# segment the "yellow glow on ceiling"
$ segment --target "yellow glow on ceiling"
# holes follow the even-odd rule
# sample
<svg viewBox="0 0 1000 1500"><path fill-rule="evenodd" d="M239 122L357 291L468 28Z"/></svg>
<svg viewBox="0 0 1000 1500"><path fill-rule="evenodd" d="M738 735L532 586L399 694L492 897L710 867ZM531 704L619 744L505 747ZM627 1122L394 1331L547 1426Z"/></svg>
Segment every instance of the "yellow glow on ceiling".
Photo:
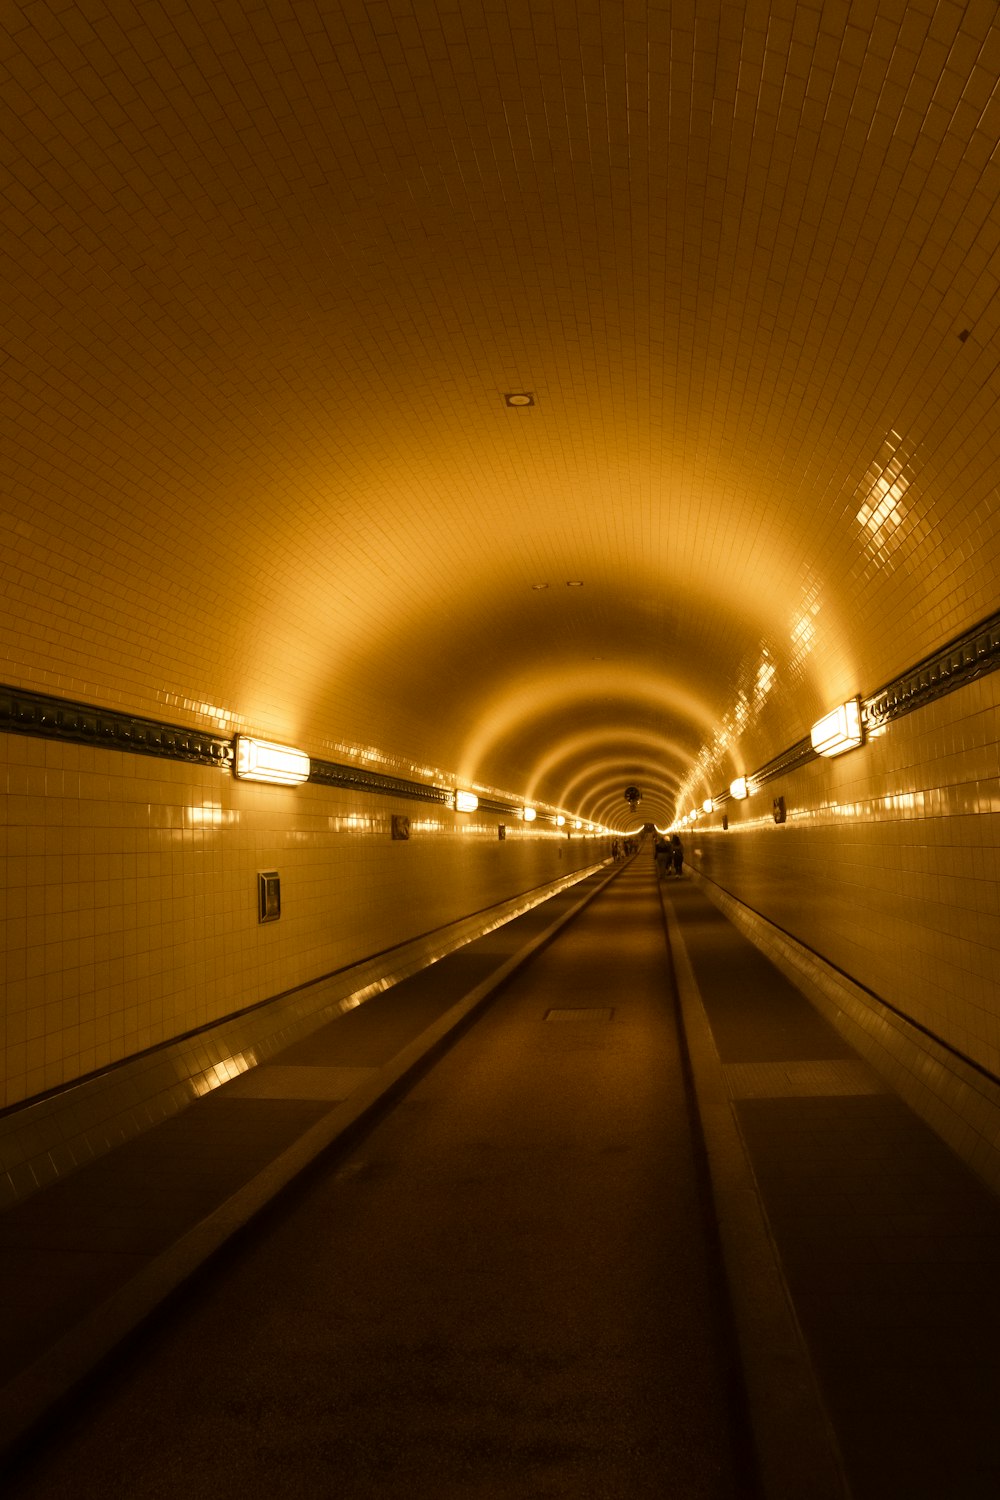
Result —
<svg viewBox="0 0 1000 1500"><path fill-rule="evenodd" d="M606 665L595 663L554 671L541 662L533 672L497 694L463 749L460 765L461 780L474 780L495 747L514 732L527 730L535 720L558 709L571 721L574 710L607 696L618 705L617 715L627 725L628 715L624 705L631 701L643 702L679 720L689 732L699 737L712 730L714 721L710 708L680 682L648 672L627 674Z"/></svg>
<svg viewBox="0 0 1000 1500"><path fill-rule="evenodd" d="M586 810L580 814L589 818L597 815L594 810L595 798L601 796L604 788L613 785L623 793L626 784L639 778L644 794L650 792L668 799L671 806L676 798L680 783L679 779L672 777L655 761L632 773L640 764L634 757L624 762L620 756L615 755L589 761L566 786L562 802ZM623 771L623 765L630 769Z"/></svg>
<svg viewBox="0 0 1000 1500"><path fill-rule="evenodd" d="M603 746L616 745L619 763L624 763L641 753L661 764L676 763L685 768L689 767L693 758L680 751L669 737L631 731L625 721L618 725L567 733L553 743L533 767L527 783L529 797L534 797L540 784L568 760L584 759L586 765L592 764L593 753ZM561 805L569 800L574 782L570 781L552 793L552 800Z"/></svg>
<svg viewBox="0 0 1000 1500"><path fill-rule="evenodd" d="M546 762L600 714L625 757L636 733L659 734L717 786L796 740L828 705L880 682L997 607L1000 398L995 99L1000 26L994 3L924 6L872 0L844 31L798 0L632 7L627 27L560 0L532 0L530 25L511 27L506 6L477 8L477 26L445 25L440 4L392 8L301 0L293 7L217 7L207 30L197 0L143 0L124 27L112 9L35 0L0 22L20 114L4 246L8 423L1 516L8 584L0 599L8 675L25 687L292 744L370 746L393 761L517 791L575 773L574 752ZM532 407L503 404L516 391L532 392Z"/></svg>

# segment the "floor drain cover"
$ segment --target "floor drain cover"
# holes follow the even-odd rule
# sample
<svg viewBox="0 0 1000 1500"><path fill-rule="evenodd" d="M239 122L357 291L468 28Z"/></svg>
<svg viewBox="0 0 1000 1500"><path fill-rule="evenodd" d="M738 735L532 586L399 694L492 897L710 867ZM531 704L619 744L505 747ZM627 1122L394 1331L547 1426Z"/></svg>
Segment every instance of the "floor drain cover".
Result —
<svg viewBox="0 0 1000 1500"><path fill-rule="evenodd" d="M614 1016L614 1008L578 1007L569 1008L551 1008L546 1013L544 1019L550 1021L590 1022L594 1021L609 1022Z"/></svg>

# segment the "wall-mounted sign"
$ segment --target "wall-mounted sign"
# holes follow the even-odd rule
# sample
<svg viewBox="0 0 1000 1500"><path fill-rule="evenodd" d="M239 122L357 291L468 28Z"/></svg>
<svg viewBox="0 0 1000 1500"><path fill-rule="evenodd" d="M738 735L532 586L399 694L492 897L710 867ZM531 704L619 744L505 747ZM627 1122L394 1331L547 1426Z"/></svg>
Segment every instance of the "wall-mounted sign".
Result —
<svg viewBox="0 0 1000 1500"><path fill-rule="evenodd" d="M779 796L773 800L773 816L775 824L785 824L787 815L785 800L783 796Z"/></svg>
<svg viewBox="0 0 1000 1500"><path fill-rule="evenodd" d="M410 836L410 820L408 816L402 815L391 815L391 836L393 840L409 840Z"/></svg>

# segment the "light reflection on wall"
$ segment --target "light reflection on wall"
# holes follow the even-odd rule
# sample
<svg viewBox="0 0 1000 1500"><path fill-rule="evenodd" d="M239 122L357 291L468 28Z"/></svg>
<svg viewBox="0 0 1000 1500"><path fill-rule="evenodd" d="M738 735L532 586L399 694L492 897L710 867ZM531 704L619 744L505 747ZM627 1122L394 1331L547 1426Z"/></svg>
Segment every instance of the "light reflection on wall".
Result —
<svg viewBox="0 0 1000 1500"><path fill-rule="evenodd" d="M911 529L910 506L902 502L911 482L905 471L908 460L904 450L902 435L891 429L882 445L878 457L868 469L859 493L863 498L855 518L861 528L865 554L871 559L886 563Z"/></svg>
<svg viewBox="0 0 1000 1500"><path fill-rule="evenodd" d="M745 768L738 764L734 748L744 733L755 724L779 678L777 664L771 647L767 641L761 641L757 651L742 663L738 679L738 688L732 709L723 716L711 739L698 754L691 772L680 787L676 804L679 811L693 802L700 805L705 788L710 792L721 782L728 782L732 777L720 769L726 762L739 775Z"/></svg>
<svg viewBox="0 0 1000 1500"><path fill-rule="evenodd" d="M793 620L790 633L792 649L792 653L789 659L789 673L798 675L802 672L806 659L815 646L817 638L816 619L820 612L820 586L818 580L810 578L804 589L799 610Z"/></svg>
<svg viewBox="0 0 1000 1500"><path fill-rule="evenodd" d="M190 806L184 809L186 821L192 828L218 828L236 826L240 821L240 811L222 808L219 804L204 803L198 806Z"/></svg>
<svg viewBox="0 0 1000 1500"><path fill-rule="evenodd" d="M374 831L378 823L384 823L385 819L377 819L371 816L355 813L328 816L327 825L332 832L367 833Z"/></svg>
<svg viewBox="0 0 1000 1500"><path fill-rule="evenodd" d="M190 1080L195 1096L201 1097L235 1078L257 1065L258 1060L256 1052L248 1050L218 1062Z"/></svg>
<svg viewBox="0 0 1000 1500"><path fill-rule="evenodd" d="M199 718L210 720L218 732L228 735L242 728L249 728L250 721L243 715L204 701L192 700L176 693L168 692L157 693L157 700L170 709L180 709Z"/></svg>
<svg viewBox="0 0 1000 1500"><path fill-rule="evenodd" d="M557 837L564 840L569 834L569 828L559 828L539 820L531 825L523 825L513 812L509 815L489 814L480 819L470 815L448 820L436 817L410 818L410 836L445 836L497 840L497 823L506 823L508 837ZM391 815L386 813L352 813L326 816L322 825L327 832L350 835L389 837L391 832ZM309 842L316 837L315 831L290 832L285 834L286 840Z"/></svg>
<svg viewBox="0 0 1000 1500"><path fill-rule="evenodd" d="M793 797L788 800L786 829L790 830L797 826L821 827L844 823L873 823L971 816L1000 810L1000 789L993 789L978 782L970 781L948 786L911 791L889 792L878 796L843 800L828 798L811 807L795 807ZM769 800L753 816L741 817L730 806L728 831L724 833L720 825L705 824L699 827L699 833L717 834L729 838L775 827Z"/></svg>
<svg viewBox="0 0 1000 1500"><path fill-rule="evenodd" d="M457 778L455 774L441 768L415 764L404 757L387 753L374 746L362 746L340 741L321 740L322 756L338 761L378 768L384 773L396 775L408 780L425 781L433 785L453 785Z"/></svg>

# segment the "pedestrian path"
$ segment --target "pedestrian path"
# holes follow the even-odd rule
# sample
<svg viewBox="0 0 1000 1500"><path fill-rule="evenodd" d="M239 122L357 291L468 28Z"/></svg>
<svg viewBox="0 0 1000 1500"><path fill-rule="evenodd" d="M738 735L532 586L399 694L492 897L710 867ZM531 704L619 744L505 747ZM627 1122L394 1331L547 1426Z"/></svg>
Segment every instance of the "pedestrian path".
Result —
<svg viewBox="0 0 1000 1500"><path fill-rule="evenodd" d="M4 1287L0 1328L0 1463L161 1303L319 1154L383 1105L488 997L600 891L610 876L603 868L310 1034L261 1065L224 1083L180 1112L0 1214L0 1283Z"/></svg>
<svg viewBox="0 0 1000 1500"><path fill-rule="evenodd" d="M731 1112L737 1124L799 1326L810 1354L854 1500L994 1500L1000 1493L1000 1448L996 1436L1000 1405L1000 1203L956 1155L893 1093L843 1039L688 879L662 885L677 965L688 970L688 1003L703 1006Z"/></svg>
<svg viewBox="0 0 1000 1500"><path fill-rule="evenodd" d="M126 1494L147 1500L240 1500L247 1496L358 1500L748 1500L752 1469L705 1194L656 888L649 869L626 864L562 934L540 951L396 1103L312 1172L149 1330L10 1489L9 1500L88 1500Z"/></svg>
<svg viewBox="0 0 1000 1500"><path fill-rule="evenodd" d="M994 1437L1000 1393L1000 1203L881 1080L787 980L725 919L689 878L660 884L737 1321L766 1500L850 1494L854 1500L994 1500L1000 1492L1000 1457ZM7 1454L179 1285L333 1141L345 1139L405 1087L500 984L610 881L657 890L651 859L641 855L629 864L603 871L460 950L201 1099L189 1109L0 1216L0 1268L4 1289L0 1358L0 1457ZM550 1039L581 1024L566 1003L545 1026ZM638 927L606 934L605 942L639 940Z"/></svg>

